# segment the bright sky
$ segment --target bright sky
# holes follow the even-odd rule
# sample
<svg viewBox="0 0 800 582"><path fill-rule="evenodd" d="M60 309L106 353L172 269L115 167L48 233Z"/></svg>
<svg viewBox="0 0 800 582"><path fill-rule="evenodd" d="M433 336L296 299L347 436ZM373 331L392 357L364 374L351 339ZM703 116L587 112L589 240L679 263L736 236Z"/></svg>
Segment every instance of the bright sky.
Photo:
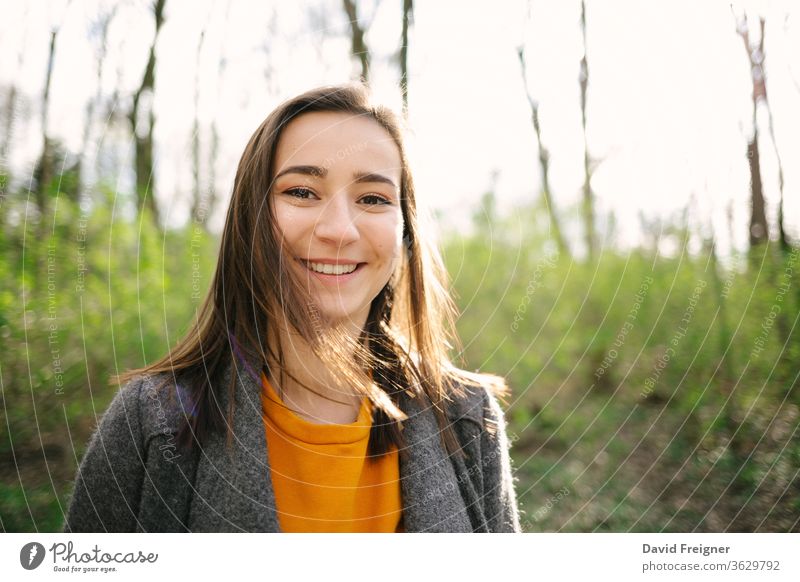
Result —
<svg viewBox="0 0 800 582"><path fill-rule="evenodd" d="M634 244L640 239L638 213L666 217L679 213L694 195L693 221L699 226L713 220L721 247L729 245L725 209L732 200L738 247L745 245L749 198L746 142L752 130L748 61L727 1L587 0L589 70L588 141L591 155L599 162L593 182L599 213L615 212L618 223L618 244ZM578 1L533 1L529 15L524 0L493 2L417 1L410 43L410 148L419 195L443 215L445 224L463 224L497 172L496 195L502 210L537 197L539 178L536 144L515 49L524 40L528 56L530 91L539 102L543 137L551 155L551 184L555 201L576 241L578 237L576 210L583 179L578 74L582 50ZM205 160L212 119L216 119L221 133L221 153L215 164L218 188L227 201L239 155L252 131L278 102L315 85L349 80L356 64L349 60L345 18L339 0L262 2L186 1L168 0L166 21L159 44L156 86L158 197L172 224L185 220L192 183L190 138L193 119L197 45L202 28L207 32L200 60L200 120ZM62 22L53 79L49 130L75 152L80 151L86 104L97 89L94 49L87 37L87 22L111 3L91 0L26 3L0 0L0 84L14 82L31 97L17 121L11 162L15 168L29 168L40 147L39 102L45 76L49 26ZM783 160L785 208L793 237L800 237L800 23L795 2L746 2L752 15L766 14L766 69L778 148ZM109 94L117 87L130 92L140 80L154 26L145 1L120 2L110 32L103 88ZM398 107L396 51L399 44L401 1L360 2L363 19L373 19L367 41L373 53L376 93ZM775 156L763 115L761 136L762 172L769 213L774 225L778 196ZM93 162L102 141L104 152L117 140L119 156L131 156L131 140L119 142L105 124L98 124L84 155ZM130 189L132 176L118 176L119 189ZM225 209L218 209L211 224L220 227ZM217 73L221 55L226 64L222 77Z"/></svg>

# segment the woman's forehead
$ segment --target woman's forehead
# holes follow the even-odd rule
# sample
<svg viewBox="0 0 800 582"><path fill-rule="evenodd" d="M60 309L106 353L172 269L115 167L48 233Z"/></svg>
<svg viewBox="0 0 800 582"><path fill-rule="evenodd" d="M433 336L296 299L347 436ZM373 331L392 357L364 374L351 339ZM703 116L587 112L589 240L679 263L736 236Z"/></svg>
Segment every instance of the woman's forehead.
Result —
<svg viewBox="0 0 800 582"><path fill-rule="evenodd" d="M391 135L377 121L370 117L336 112L314 112L299 116L288 124L279 139L276 154L276 175L289 166L300 165L318 166L334 171L339 168L369 171L381 170L385 172L394 172L399 179L401 171L401 158L399 150Z"/></svg>

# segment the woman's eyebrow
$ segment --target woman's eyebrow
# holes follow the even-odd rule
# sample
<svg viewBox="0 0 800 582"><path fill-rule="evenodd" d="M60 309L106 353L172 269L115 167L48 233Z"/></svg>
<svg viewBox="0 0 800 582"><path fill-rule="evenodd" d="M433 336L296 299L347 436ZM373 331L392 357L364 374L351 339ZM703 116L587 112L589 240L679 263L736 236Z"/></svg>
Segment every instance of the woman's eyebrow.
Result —
<svg viewBox="0 0 800 582"><path fill-rule="evenodd" d="M390 185L397 190L397 187L391 179L381 174L370 172L355 172L353 176L355 183L375 183L373 182L384 183Z"/></svg>
<svg viewBox="0 0 800 582"><path fill-rule="evenodd" d="M305 175L320 178L324 178L328 172L328 168L312 165L298 165L288 167L280 172L275 176L275 180L287 174L291 173ZM385 183L397 189L397 185L389 178L381 174L373 172L360 172L358 171L353 174L354 183Z"/></svg>
<svg viewBox="0 0 800 582"><path fill-rule="evenodd" d="M275 180L286 174L294 173L304 175L323 178L327 175L327 168L310 165L297 165L295 166L290 166L279 173L275 176Z"/></svg>

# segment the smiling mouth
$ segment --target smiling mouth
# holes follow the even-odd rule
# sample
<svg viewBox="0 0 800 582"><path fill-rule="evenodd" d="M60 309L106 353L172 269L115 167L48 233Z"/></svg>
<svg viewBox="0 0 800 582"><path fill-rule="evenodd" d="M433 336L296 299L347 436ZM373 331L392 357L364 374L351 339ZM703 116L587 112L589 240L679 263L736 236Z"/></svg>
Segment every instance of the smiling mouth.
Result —
<svg viewBox="0 0 800 582"><path fill-rule="evenodd" d="M302 259L298 260L309 270L315 273L325 275L341 276L353 273L366 263L359 263L341 264L337 265L331 264L310 262Z"/></svg>

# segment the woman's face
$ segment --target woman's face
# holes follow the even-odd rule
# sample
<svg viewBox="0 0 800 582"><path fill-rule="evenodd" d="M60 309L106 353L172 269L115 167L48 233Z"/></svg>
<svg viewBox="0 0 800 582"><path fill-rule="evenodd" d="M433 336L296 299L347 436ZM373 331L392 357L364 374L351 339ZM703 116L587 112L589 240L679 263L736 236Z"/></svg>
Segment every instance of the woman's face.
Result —
<svg viewBox="0 0 800 582"><path fill-rule="evenodd" d="M321 313L329 322L344 323L363 328L372 301L389 280L395 269L402 245L403 219L400 204L401 159L398 148L386 130L371 118L332 112L312 112L297 117L287 125L278 142L275 164L275 178L271 194L277 225L289 264L307 283Z"/></svg>

